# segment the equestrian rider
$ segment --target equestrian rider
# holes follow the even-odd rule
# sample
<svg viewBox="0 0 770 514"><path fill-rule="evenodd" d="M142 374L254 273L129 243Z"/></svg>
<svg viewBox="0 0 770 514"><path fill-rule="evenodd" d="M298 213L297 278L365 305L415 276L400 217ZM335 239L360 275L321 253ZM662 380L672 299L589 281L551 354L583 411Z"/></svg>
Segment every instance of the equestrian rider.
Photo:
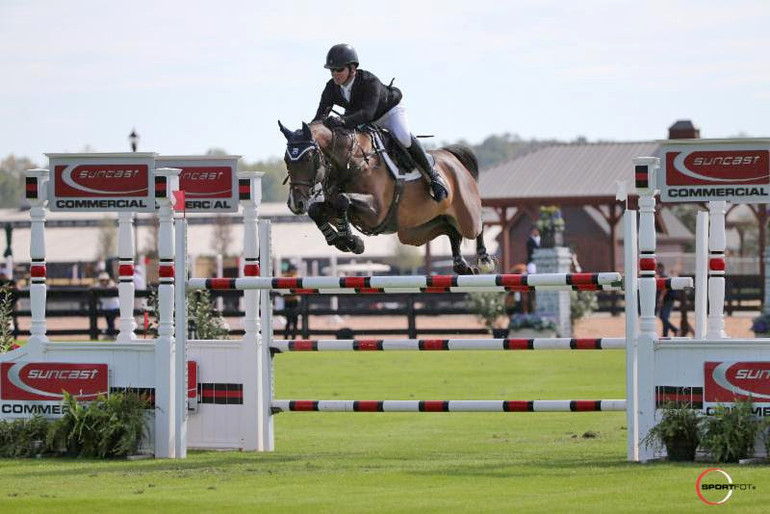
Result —
<svg viewBox="0 0 770 514"><path fill-rule="evenodd" d="M410 133L405 109L400 104L402 93L398 88L383 85L374 74L358 68L359 62L355 49L350 44L336 44L327 53L325 68L331 70L332 79L328 81L323 91L318 109L313 121L322 119L335 104L345 108L345 115L341 117L327 117L323 123L331 129L341 127L352 129L359 125L373 123L388 130L409 153L415 162L431 188L434 200L439 202L447 197L447 190L440 175L435 171L427 154L420 142Z"/></svg>

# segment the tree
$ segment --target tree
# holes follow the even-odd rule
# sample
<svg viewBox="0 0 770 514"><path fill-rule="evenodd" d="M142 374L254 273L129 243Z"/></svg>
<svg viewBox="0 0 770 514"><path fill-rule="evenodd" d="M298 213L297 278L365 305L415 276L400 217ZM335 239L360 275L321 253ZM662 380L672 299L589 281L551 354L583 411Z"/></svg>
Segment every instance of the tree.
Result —
<svg viewBox="0 0 770 514"><path fill-rule="evenodd" d="M24 171L28 169L37 167L35 163L25 157L18 158L11 154L0 162L0 208L19 208L23 202L24 188Z"/></svg>

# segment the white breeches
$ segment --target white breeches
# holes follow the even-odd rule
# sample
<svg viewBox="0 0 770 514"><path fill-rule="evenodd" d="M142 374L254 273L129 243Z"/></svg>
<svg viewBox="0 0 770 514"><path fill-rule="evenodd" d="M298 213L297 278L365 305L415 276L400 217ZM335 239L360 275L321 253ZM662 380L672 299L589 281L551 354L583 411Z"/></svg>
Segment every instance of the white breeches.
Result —
<svg viewBox="0 0 770 514"><path fill-rule="evenodd" d="M406 112L402 105L398 104L387 112L380 118L374 121L375 124L388 130L399 142L405 148L409 148L412 142Z"/></svg>

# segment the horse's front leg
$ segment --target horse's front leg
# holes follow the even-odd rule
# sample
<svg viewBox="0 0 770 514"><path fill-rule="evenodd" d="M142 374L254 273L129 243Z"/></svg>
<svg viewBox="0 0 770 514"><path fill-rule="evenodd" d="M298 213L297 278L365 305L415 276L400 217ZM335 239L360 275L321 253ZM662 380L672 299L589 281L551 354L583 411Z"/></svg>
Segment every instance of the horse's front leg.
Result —
<svg viewBox="0 0 770 514"><path fill-rule="evenodd" d="M333 207L327 203L319 201L311 204L308 209L308 215L314 222L324 236L328 245L333 246L337 246L337 244L340 240L340 236L332 225L329 220L333 217Z"/></svg>
<svg viewBox="0 0 770 514"><path fill-rule="evenodd" d="M350 199L347 194L341 193L337 196L335 204L336 212L336 225L338 236L344 243L346 250L360 255L365 250L364 244L361 238L352 234L348 214L351 203ZM339 244L336 246L341 249Z"/></svg>

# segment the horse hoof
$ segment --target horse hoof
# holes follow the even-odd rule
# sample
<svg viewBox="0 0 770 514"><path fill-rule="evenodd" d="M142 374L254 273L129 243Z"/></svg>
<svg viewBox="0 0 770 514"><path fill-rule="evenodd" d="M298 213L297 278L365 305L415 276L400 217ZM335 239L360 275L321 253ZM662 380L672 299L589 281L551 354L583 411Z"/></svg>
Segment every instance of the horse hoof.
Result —
<svg viewBox="0 0 770 514"><path fill-rule="evenodd" d="M461 262L455 263L453 267L454 272L458 275L469 275L474 274L472 269L464 260Z"/></svg>
<svg viewBox="0 0 770 514"><path fill-rule="evenodd" d="M485 255L478 258L477 263L480 272L485 273L490 273L494 271L497 266L497 262L495 258L489 255Z"/></svg>
<svg viewBox="0 0 770 514"><path fill-rule="evenodd" d="M348 248L355 254L363 254L365 247L364 243L361 238L356 236L352 236L348 241Z"/></svg>
<svg viewBox="0 0 770 514"><path fill-rule="evenodd" d="M340 251L344 252L348 252L349 250L348 245L346 240L342 238L338 238L334 241L333 245Z"/></svg>

